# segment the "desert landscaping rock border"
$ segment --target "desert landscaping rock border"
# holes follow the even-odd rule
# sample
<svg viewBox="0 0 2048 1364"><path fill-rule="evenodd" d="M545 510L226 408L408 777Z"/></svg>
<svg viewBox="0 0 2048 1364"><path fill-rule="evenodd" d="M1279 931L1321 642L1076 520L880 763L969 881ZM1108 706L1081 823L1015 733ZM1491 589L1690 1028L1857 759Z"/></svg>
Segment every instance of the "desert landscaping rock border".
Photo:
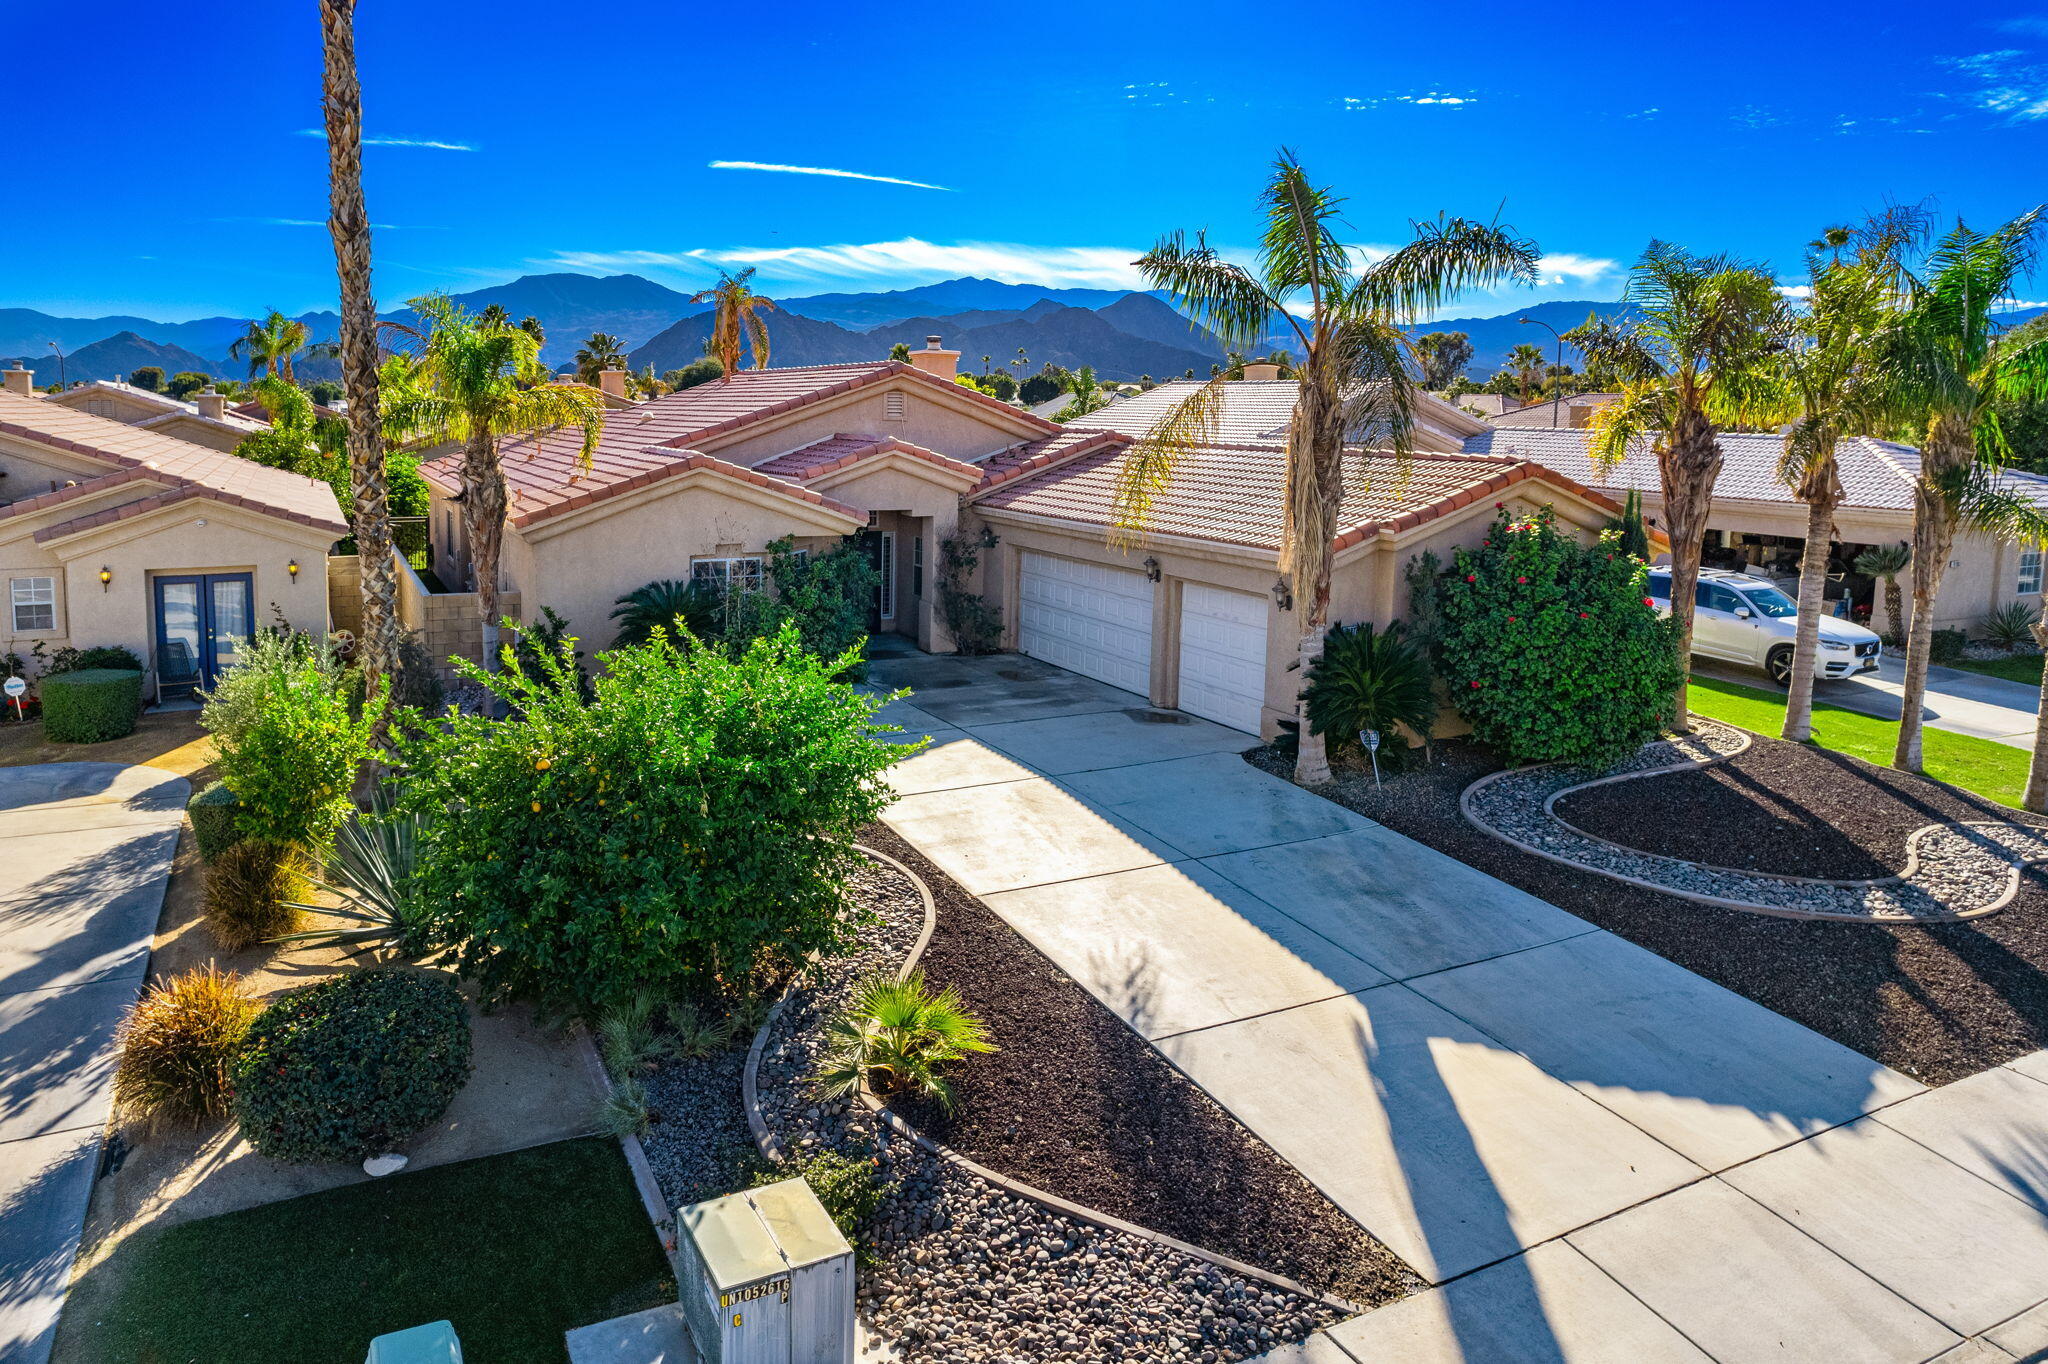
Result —
<svg viewBox="0 0 2048 1364"><path fill-rule="evenodd" d="M1736 727L1695 715L1695 733L1652 741L1616 768L1587 778L1583 769L1554 763L1493 773L1472 783L1460 796L1460 809L1472 825L1534 856L1643 888L1714 906L1782 917L1882 924L1953 922L1993 914L2015 898L2024 868L2048 861L2048 833L2022 825L1985 821L1929 824L1908 836L1906 870L1899 875L1865 880L1829 880L1721 867L1642 851L1588 833L1555 814L1556 803L1574 793L1601 785L1698 769L1728 760L1748 748L1752 736Z"/></svg>
<svg viewBox="0 0 2048 1364"><path fill-rule="evenodd" d="M1015 1197L1037 1203L1052 1212L1141 1239L1197 1259L1235 1275L1256 1280L1347 1315L1357 1315L1362 1309L1340 1297L1315 1290L1295 1281L1071 1201L988 1168L925 1135L863 1087L858 1096L868 1111L900 1136L924 1150ZM775 1003L750 1047L743 1085L749 1125L764 1157L779 1165L784 1159L782 1144L767 1125L760 1103L758 1070L767 1042L789 994ZM924 910L924 929L896 974L899 981L914 971L936 929L936 901L922 877L898 860L865 845L855 845L858 851L902 873L918 891Z"/></svg>

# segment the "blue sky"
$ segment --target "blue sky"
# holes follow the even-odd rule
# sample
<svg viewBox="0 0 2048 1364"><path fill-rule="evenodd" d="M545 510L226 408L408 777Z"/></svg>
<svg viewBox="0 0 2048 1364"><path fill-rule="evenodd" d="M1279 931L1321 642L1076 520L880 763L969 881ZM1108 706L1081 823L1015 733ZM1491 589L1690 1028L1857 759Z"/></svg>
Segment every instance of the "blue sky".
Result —
<svg viewBox="0 0 2048 1364"><path fill-rule="evenodd" d="M1251 26L1269 6L1186 3L1169 6L689 5L362 0L358 19L380 304L552 270L641 273L681 288L705 283L721 265L756 264L773 294L902 287L968 273L1046 284L1135 286L1127 261L1166 229L1203 227L1232 247L1252 241L1251 199L1276 146L1292 145L1315 175L1351 196L1348 218L1361 245L1398 242L1410 217L1500 212L1550 253L1541 297L1615 297L1622 266L1654 235L1772 262L1789 279L1813 230L1891 201L1923 201L1987 225L2048 195L2048 4L1759 6L1325 4L1305 39ZM74 315L132 312L169 319L334 306L319 122L319 31L314 2L163 7L118 1L93 8L89 49L75 8L45 3L9 15L12 59L7 104L17 155L0 185L0 303ZM722 166L718 162L848 171L910 183ZM1504 312L1524 293L1452 311Z"/></svg>

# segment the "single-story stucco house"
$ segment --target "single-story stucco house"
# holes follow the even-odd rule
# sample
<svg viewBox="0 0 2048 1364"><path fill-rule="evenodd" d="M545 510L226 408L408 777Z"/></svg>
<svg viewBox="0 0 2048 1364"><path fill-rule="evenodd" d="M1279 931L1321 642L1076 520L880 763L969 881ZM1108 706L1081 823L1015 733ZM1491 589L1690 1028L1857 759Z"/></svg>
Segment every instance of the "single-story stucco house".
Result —
<svg viewBox="0 0 2048 1364"><path fill-rule="evenodd" d="M122 382L103 380L78 383L61 393L49 395L49 401L68 408L139 427L221 451L232 451L242 440L269 427L259 404L248 403L230 407L228 398L208 387L188 402ZM8 392L31 393L32 373L18 367L0 374Z"/></svg>
<svg viewBox="0 0 2048 1364"><path fill-rule="evenodd" d="M1705 560L1710 566L1745 567L1779 579L1795 579L1805 540L1807 509L1776 476L1783 446L1776 433L1724 433L1719 439L1723 455L1706 534ZM1878 583L1853 571L1853 560L1868 546L1911 542L1914 481L1918 471L1919 452L1909 446L1867 437L1843 439L1837 451L1846 499L1836 513L1827 600L1860 617L1868 612L1871 629L1891 631ZM1991 612L2014 601L2035 601L2042 591L2042 560L2039 550L1979 535L1960 534L1936 603L1935 628L1973 629ZM1662 523L1661 484L1654 455L1644 445L1608 471L1597 468L1590 455L1587 430L1542 428L1489 428L1464 442L1467 452L1533 459L1618 501L1631 489L1642 493L1646 520ZM2017 471L2004 472L2006 487L2048 508L2048 478ZM1902 575L1901 586L1910 602L1910 575Z"/></svg>
<svg viewBox="0 0 2048 1364"><path fill-rule="evenodd" d="M0 650L32 661L34 648L125 646L146 663L148 692L165 697L208 685L233 658L236 640L278 620L318 636L328 628L327 561L330 548L349 531L328 485L40 395L0 390L0 579L5 579L7 616L0 624Z"/></svg>

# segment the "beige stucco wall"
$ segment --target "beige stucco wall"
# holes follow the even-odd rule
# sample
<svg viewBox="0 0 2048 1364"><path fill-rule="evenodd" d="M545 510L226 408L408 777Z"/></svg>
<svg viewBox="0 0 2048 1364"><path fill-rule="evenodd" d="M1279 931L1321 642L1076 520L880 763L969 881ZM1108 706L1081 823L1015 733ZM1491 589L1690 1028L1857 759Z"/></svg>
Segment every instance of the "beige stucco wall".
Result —
<svg viewBox="0 0 2048 1364"><path fill-rule="evenodd" d="M67 484L105 475L109 470L105 462L55 451L0 433L0 502L19 501L59 490Z"/></svg>
<svg viewBox="0 0 2048 1364"><path fill-rule="evenodd" d="M729 435L704 441L695 448L734 463L751 465L843 432L898 438L958 459L976 461L1031 437L1021 428L963 395L957 402L931 392L925 383L906 380L894 385L881 385L801 409L786 421L757 423ZM905 394L904 419L891 421L886 415L886 393L897 390Z"/></svg>
<svg viewBox="0 0 2048 1364"><path fill-rule="evenodd" d="M190 414L182 414L149 427L151 431L224 452L233 452L248 435L257 433L220 426Z"/></svg>
<svg viewBox="0 0 2048 1364"><path fill-rule="evenodd" d="M52 397L51 401L73 409L129 424L164 414L167 409L162 403L148 400L117 389L79 389Z"/></svg>

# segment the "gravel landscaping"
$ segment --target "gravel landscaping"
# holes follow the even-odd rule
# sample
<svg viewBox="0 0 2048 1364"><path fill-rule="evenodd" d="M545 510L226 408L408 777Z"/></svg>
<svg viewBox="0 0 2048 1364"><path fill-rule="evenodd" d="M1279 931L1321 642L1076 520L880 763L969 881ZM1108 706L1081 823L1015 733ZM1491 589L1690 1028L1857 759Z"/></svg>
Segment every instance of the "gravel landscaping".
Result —
<svg viewBox="0 0 2048 1364"><path fill-rule="evenodd" d="M820 1101L809 1082L822 1051L823 1030L859 980L901 968L924 927L923 901L908 877L879 865L859 881L859 899L877 918L856 956L812 969L789 995L769 1026L757 1079L763 1120L781 1147L797 1158L827 1148L872 1159L888 1194L862 1240L874 1260L860 1274L860 1308L871 1329L908 1361L1038 1362L1132 1360L1229 1364L1302 1338L1341 1315L1322 1303L1148 1240L1063 1214L1003 1189L883 1126L858 1103ZM995 951L991 932L969 941L952 926L976 911L1021 948L1020 940L887 830L875 828L864 841L916 868L938 899L939 930L923 962L938 984L962 984L969 1007L989 1018L1005 1051L959 1066L962 1118L937 1137L951 1142L976 1129L966 1118L1012 1087L990 1122L1021 1127L1082 1176L1063 1180L1061 1169L1019 1168L979 1148L966 1154L1015 1178L1281 1273L1335 1283L1364 1305L1420 1288L1420 1281L1233 1122L1227 1132L1209 1122L1178 1139L1154 1133L1165 1152L1148 1171L1121 1166L1126 1146L1097 1149L1089 1132L1060 1127L1074 1095L1089 1091L1096 1106L1151 1107L1163 1082L1193 1088L1074 984L1039 958L1006 995L1075 993L1156 1065L1149 1078L1073 1067L1055 1050L1072 1040L1071 1030L1034 1038L984 977L980 983L948 979L939 969L959 952ZM744 1184L765 1162L749 1151L727 1156L747 1130L740 1092L744 1047L708 1061L665 1065L647 1084L657 1119L644 1143L665 1195L679 1203ZM1156 1192L1189 1174L1196 1148L1211 1167L1202 1237L1135 1215L1149 1205L1129 1192L1153 1184L1152 1204L1169 1213L1197 1202ZM1127 1205L1110 1208L1086 1195L1118 1170ZM1256 1227L1269 1254L1251 1254L1238 1227ZM1184 1093L1170 1100L1174 1113L1192 1108ZM1293 1210L1275 1215L1266 1204L1288 1203Z"/></svg>
<svg viewBox="0 0 2048 1364"><path fill-rule="evenodd" d="M1387 826L1622 936L1925 1083L1946 1084L2048 1045L2048 879L2038 867L2022 873L2017 898L1996 914L1969 922L1898 926L1780 918L1697 903L1538 858L1472 826L1460 813L1459 798L1469 784L1504 767L1490 752L1455 739L1436 745L1437 762L1374 787L1369 771L1347 768L1323 794ZM2015 813L1943 784L1890 771L1842 755L1757 736L1743 754L1711 768L1629 781L1576 794L1562 808L1587 832L1651 852L1787 874L1829 877L1889 874L1903 868L1907 835L1933 821L1953 818L2012 820ZM1288 777L1292 761L1269 747L1245 755L1264 770Z"/></svg>

